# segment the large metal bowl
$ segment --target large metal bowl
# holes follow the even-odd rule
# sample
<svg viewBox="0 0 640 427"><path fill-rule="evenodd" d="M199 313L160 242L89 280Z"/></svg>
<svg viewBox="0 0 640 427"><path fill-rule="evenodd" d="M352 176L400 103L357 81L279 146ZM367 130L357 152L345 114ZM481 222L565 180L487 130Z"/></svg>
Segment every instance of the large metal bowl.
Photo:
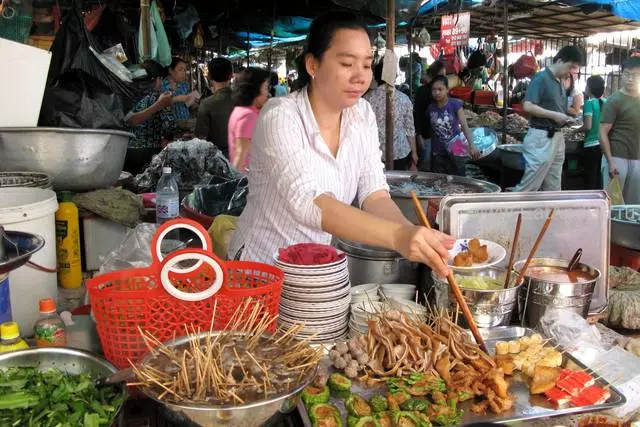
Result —
<svg viewBox="0 0 640 427"><path fill-rule="evenodd" d="M498 185L484 181L465 177L424 172L398 171L386 171L387 182L391 188L390 194L392 198L406 217L415 224L420 224L409 192L410 188L415 185L435 189L431 194L421 194L417 191L421 204L431 220L435 219L439 207L439 203L442 198L450 194L479 193L496 193L502 191Z"/></svg>
<svg viewBox="0 0 640 427"><path fill-rule="evenodd" d="M13 367L37 367L42 371L54 368L72 375L78 375L84 373L88 373L94 378L101 378L117 372L117 368L106 360L100 358L89 352L77 349L60 347L44 347L42 348L33 348L21 350L0 354L0 369L3 370ZM122 418L122 413L121 409L114 415L114 421L118 421L118 424L124 425ZM126 394L126 391L123 385L121 393Z"/></svg>
<svg viewBox="0 0 640 427"><path fill-rule="evenodd" d="M182 425L192 425L212 427L221 426L231 426L256 427L261 426L279 412L287 414L296 408L299 395L315 376L315 371L303 379L299 385L289 392L274 396L269 399L241 405L226 405L216 406L200 404L177 404L158 399L154 393L143 387L142 392L147 396L164 406L171 421ZM198 334L185 336L163 343L170 348L187 344L196 338L203 338L209 336L209 331ZM145 364L151 359L152 355L148 353L140 363ZM216 335L217 331L213 331L212 336Z"/></svg>
<svg viewBox="0 0 640 427"><path fill-rule="evenodd" d="M477 326L483 328L489 328L508 325L517 302L517 297L522 285L505 289L491 290L471 289L460 287L462 294L468 305ZM449 285L446 279L432 273L437 307L455 312L457 303L454 297L450 296ZM490 267L475 271L456 271L455 276L481 276L486 277L504 282L506 278L506 269L495 267ZM461 315L462 323L466 323Z"/></svg>
<svg viewBox="0 0 640 427"><path fill-rule="evenodd" d="M640 251L640 205L618 205L611 208L611 242L617 245L630 249Z"/></svg>
<svg viewBox="0 0 640 427"><path fill-rule="evenodd" d="M53 128L0 128L0 171L28 171L45 173L52 178L54 190L85 191L109 187L117 181L123 168L128 141L133 135L124 131L108 130Z"/></svg>

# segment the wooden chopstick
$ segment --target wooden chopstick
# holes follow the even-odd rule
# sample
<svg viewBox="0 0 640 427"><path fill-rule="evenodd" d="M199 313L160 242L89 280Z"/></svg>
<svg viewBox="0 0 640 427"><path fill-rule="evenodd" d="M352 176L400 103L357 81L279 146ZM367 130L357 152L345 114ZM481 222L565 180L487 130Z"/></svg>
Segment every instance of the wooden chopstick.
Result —
<svg viewBox="0 0 640 427"><path fill-rule="evenodd" d="M531 261L534 257L543 238L550 224L554 214L554 209L551 210L533 246L525 263L522 268L519 272L517 282L516 280L516 285L521 284L524 280L525 274L528 267Z"/></svg>
<svg viewBox="0 0 640 427"><path fill-rule="evenodd" d="M521 227L522 221L522 216L521 212L518 216L514 235L512 243L511 252L507 270L506 277L504 285L504 289L507 289L509 286L515 255L518 244Z"/></svg>
<svg viewBox="0 0 640 427"><path fill-rule="evenodd" d="M447 279L450 289L454 295L459 307L460 307L467 322L476 341L482 350L486 353L488 353L486 345L475 322L468 306L458 286L452 271L448 272ZM429 229L432 229L419 200L414 190L410 192L416 212L423 226ZM442 260L446 263L447 263L447 260Z"/></svg>

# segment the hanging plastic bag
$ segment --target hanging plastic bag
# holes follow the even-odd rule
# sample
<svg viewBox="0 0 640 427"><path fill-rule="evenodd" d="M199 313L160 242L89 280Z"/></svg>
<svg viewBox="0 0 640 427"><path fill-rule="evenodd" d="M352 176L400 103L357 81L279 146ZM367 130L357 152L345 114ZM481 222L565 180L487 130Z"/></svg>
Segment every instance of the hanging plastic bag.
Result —
<svg viewBox="0 0 640 427"><path fill-rule="evenodd" d="M183 11L175 15L174 19L178 33L178 34L182 40L186 40L190 36L193 31L193 26L200 21L199 15L197 11L192 5L188 5L188 7Z"/></svg>
<svg viewBox="0 0 640 427"><path fill-rule="evenodd" d="M143 49L144 44L143 35L143 23L144 21L141 16L139 25L138 36L138 54L141 61L147 59L153 59L157 58L158 50L158 44L156 34L153 28L151 11L146 12L149 13L149 18L147 22L149 23L149 27L148 31L149 37L149 51L147 56Z"/></svg>
<svg viewBox="0 0 640 427"><path fill-rule="evenodd" d="M168 67L172 61L171 48L162 20L158 7L155 1L153 1L150 8L151 18L151 22L155 36L157 47L156 55L153 59L164 67Z"/></svg>

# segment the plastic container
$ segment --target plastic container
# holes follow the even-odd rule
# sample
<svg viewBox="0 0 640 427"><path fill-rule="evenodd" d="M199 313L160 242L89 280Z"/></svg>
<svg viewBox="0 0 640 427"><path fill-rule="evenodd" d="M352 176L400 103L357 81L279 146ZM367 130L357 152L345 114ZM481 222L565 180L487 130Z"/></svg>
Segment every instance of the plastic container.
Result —
<svg viewBox="0 0 640 427"><path fill-rule="evenodd" d="M55 213L58 207L56 195L53 191L35 188L1 188L0 193L0 222L7 230L20 231L36 234L44 238L45 244L43 248L32 256L29 260L51 271L42 271L26 265L9 273L10 287L12 320L18 323L21 327L23 332L33 330L33 326L38 317L38 301L43 298L57 298L56 252L55 237Z"/></svg>
<svg viewBox="0 0 640 427"><path fill-rule="evenodd" d="M63 347L67 345L66 328L62 319L56 311L56 304L54 300L50 298L46 298L39 301L40 318L36 323L34 327L34 334L37 347Z"/></svg>
<svg viewBox="0 0 640 427"><path fill-rule="evenodd" d="M12 320L12 316L10 296L9 275L5 274L0 276L0 323L8 322Z"/></svg>
<svg viewBox="0 0 640 427"><path fill-rule="evenodd" d="M15 322L5 322L0 325L0 353L4 353L16 350L24 349L29 348L28 344L20 338L19 325Z"/></svg>
<svg viewBox="0 0 640 427"><path fill-rule="evenodd" d="M473 89L469 87L455 87L457 88L453 88L448 92L451 97L459 99L465 102L471 102L473 91Z"/></svg>
<svg viewBox="0 0 640 427"><path fill-rule="evenodd" d="M79 212L77 207L72 201L72 193L63 191L60 195L60 204L55 216L56 232L56 245L58 273L58 283L62 288L71 289L76 289L81 287L82 283L82 271L79 220Z"/></svg>
<svg viewBox="0 0 640 427"><path fill-rule="evenodd" d="M476 105L495 105L495 99L496 93L492 91L474 90L473 103Z"/></svg>
<svg viewBox="0 0 640 427"><path fill-rule="evenodd" d="M160 225L179 216L180 203L179 202L179 188L177 183L171 174L172 172L171 167L163 167L162 171L163 173L157 185L156 194L156 224Z"/></svg>

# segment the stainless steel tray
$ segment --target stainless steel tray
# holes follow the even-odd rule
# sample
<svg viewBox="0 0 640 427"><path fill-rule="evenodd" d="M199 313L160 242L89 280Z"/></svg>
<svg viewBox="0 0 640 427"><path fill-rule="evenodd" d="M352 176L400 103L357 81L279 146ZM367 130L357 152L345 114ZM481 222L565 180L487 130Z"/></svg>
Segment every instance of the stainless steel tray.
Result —
<svg viewBox="0 0 640 427"><path fill-rule="evenodd" d="M598 269L602 274L597 283L589 310L589 314L599 314L607 308L608 288L607 284L610 246L610 212L609 199L604 191L564 191L559 192L502 193L453 195L444 197L441 202L438 217L438 223L441 230L458 238L479 237L496 242L510 249L518 213L523 213L523 220L516 260L526 258L551 208L555 209L554 217L537 253L537 257L570 259L578 248L583 248L582 262ZM506 268L507 258L501 266Z"/></svg>
<svg viewBox="0 0 640 427"><path fill-rule="evenodd" d="M626 398L615 388L602 378L596 379L596 385L609 388L611 396L604 404L589 406L554 409L544 396L530 396L529 390L520 373L508 377L510 384L509 392L516 397L513 408L509 411L499 415L491 414L475 414L470 411L472 401L464 402L460 404L464 414L461 421L461 425L482 422L505 423L566 415L571 414L600 411L618 407L626 404ZM532 335L534 331L527 328L506 326L488 329L481 328L480 331L491 354L495 353L495 345L497 341L512 340L527 335ZM351 390L367 398L384 390L383 385L375 388L362 388L359 383L355 383ZM304 405L300 402L298 407L305 426L312 426ZM569 360L582 369L587 367L568 353L564 353L563 367ZM336 400L332 398L330 402L340 409L344 420L346 417L346 412L342 400ZM329 365L330 361L326 358L321 362Z"/></svg>

